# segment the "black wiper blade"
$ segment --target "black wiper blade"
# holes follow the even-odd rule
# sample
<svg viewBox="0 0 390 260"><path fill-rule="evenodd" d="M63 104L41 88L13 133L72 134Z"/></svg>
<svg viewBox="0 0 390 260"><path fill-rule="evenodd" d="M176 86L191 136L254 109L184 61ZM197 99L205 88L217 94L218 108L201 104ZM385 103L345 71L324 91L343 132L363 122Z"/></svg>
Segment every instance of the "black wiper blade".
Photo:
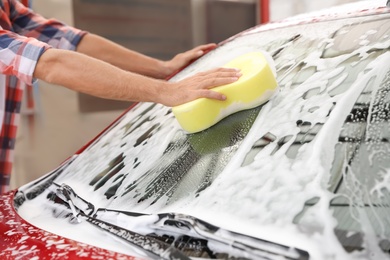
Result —
<svg viewBox="0 0 390 260"><path fill-rule="evenodd" d="M182 230L190 230L200 237L210 242L212 241L217 244L232 248L233 250L238 251L245 252L244 257L248 257L251 259L256 259L263 258L268 259L279 258L282 256L287 259L292 259L303 260L309 258L309 254L305 251L265 240L241 234L217 227L194 217L181 214L170 214L160 220L164 225L163 227L169 226L170 228L175 227Z"/></svg>
<svg viewBox="0 0 390 260"><path fill-rule="evenodd" d="M229 258L252 259L285 259L304 260L309 259L309 255L307 251L265 240L241 234L217 227L197 218L188 215L172 213L152 214L146 214L131 212L106 209L95 209L92 204L79 197L68 185L64 184L57 189L57 192L51 194L51 200L66 206L66 214L57 214L63 216L68 217L71 223L76 224L84 220L146 251L153 256L165 259L189 259L189 257L204 258L215 258L224 259ZM130 225L123 227L119 226L115 221L120 217L122 224L124 219L127 224L132 223L143 223L135 227L129 228Z"/></svg>
<svg viewBox="0 0 390 260"><path fill-rule="evenodd" d="M80 212L80 216L90 223L124 240L129 242L145 251L150 257L157 259L179 259L186 260L184 259L191 259L185 255L180 251L170 245L152 237L146 236L120 227L104 221L91 217L87 216Z"/></svg>
<svg viewBox="0 0 390 260"><path fill-rule="evenodd" d="M66 216L70 217L70 223L75 224L79 224L84 220L93 225L108 232L113 235L122 239L141 249L150 257L156 259L181 259L185 260L190 259L180 251L170 245L152 237L149 237L104 221L92 216L90 216L92 212L88 215L86 213L76 206L75 199L79 198L70 186L64 184L59 187L55 193L53 192L49 194L50 199L57 203L64 205L72 212ZM90 203L87 203L89 210L90 208ZM85 199L81 202L85 203Z"/></svg>
<svg viewBox="0 0 390 260"><path fill-rule="evenodd" d="M304 260L309 259L309 255L307 251L283 245L269 241L226 230L189 215L173 213L166 213L153 215L105 209L98 209L95 214L101 218L114 219L113 214L118 216L122 215L121 219L127 217L131 221L140 222L140 219L145 218L141 223L147 224L148 229L153 230L146 235L155 237L169 243L195 257L220 258L225 258L231 256L247 259L289 259ZM199 253L195 253L201 250L207 251L207 255ZM190 251L196 251L191 253Z"/></svg>

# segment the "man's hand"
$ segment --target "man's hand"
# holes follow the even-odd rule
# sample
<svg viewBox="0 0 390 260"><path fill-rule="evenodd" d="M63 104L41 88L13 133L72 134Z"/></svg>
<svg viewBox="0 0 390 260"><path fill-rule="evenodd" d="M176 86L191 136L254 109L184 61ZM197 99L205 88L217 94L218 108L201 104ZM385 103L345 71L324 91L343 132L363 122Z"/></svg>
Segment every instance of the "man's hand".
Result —
<svg viewBox="0 0 390 260"><path fill-rule="evenodd" d="M226 96L218 92L212 90L212 88L223 85L232 83L238 80L242 73L238 70L233 68L218 68L203 72L197 73L196 75L187 78L178 82L170 83L164 85L162 91L160 93L158 102L168 106L175 106L200 98L208 98L222 101L226 99Z"/></svg>
<svg viewBox="0 0 390 260"><path fill-rule="evenodd" d="M82 53L94 58L107 62L124 70L134 72L143 75L158 79L165 79L184 67L194 60L202 56L206 52L216 47L216 44L209 44L201 45L185 52L176 55L175 57L168 61L164 61L147 56L135 51L128 49L100 36L90 33L84 36L77 47L77 52Z"/></svg>
<svg viewBox="0 0 390 260"><path fill-rule="evenodd" d="M205 53L215 48L216 48L216 44L212 43L210 44L201 45L185 52L178 54L168 61L165 61L166 73L167 73L166 77L170 76L171 75L187 65L194 60L198 59L200 57Z"/></svg>

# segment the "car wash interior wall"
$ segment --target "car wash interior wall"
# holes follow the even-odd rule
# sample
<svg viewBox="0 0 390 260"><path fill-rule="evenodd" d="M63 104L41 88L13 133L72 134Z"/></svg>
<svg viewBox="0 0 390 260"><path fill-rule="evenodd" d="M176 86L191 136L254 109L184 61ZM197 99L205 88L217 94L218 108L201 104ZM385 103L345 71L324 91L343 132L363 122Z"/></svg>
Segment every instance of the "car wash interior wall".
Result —
<svg viewBox="0 0 390 260"><path fill-rule="evenodd" d="M218 43L237 33L256 25L261 21L260 10L262 0L103 0L30 0L30 8L48 18L56 18L66 23L108 38L124 46L157 58L166 59L200 44L212 42ZM62 87L40 82L25 97L25 101L22 106L21 122L16 142L15 161L11 183L13 189L45 174L56 167L104 129L131 105L127 102L109 101L73 92ZM269 20L274 21L293 15L349 2L354 0L290 0L269 0Z"/></svg>

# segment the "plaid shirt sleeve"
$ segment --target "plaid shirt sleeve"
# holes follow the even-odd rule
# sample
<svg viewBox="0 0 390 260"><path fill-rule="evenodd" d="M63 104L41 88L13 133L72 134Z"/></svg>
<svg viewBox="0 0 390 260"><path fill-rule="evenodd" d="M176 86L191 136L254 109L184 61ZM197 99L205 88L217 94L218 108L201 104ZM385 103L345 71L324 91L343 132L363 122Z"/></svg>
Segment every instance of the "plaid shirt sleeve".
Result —
<svg viewBox="0 0 390 260"><path fill-rule="evenodd" d="M8 31L0 30L0 73L6 75L11 75L15 76L20 80L27 84L32 84L33 77L33 73L35 69L36 64L39 58L44 51L51 47L47 44L39 41L35 39L31 38L24 37Z"/></svg>
<svg viewBox="0 0 390 260"><path fill-rule="evenodd" d="M86 32L73 28L53 19L46 19L30 10L16 0L0 0L0 88L5 88L0 93L0 98L4 101L2 105L3 122L0 135L0 194L8 191L12 169L13 159L13 150L15 145L16 131L19 120L19 115L24 87L25 84L31 85L33 80L33 73L38 60L44 51L52 47L62 49L75 50L78 44Z"/></svg>
<svg viewBox="0 0 390 260"><path fill-rule="evenodd" d="M38 60L44 51L52 47L47 44L32 38L21 36L9 31L0 30L0 88L0 100L1 105L0 110L2 122L0 137L0 194L6 192L9 188L10 179L12 170L13 158L13 151L15 144L17 126L19 121L19 115L24 87L25 84L32 84L34 71Z"/></svg>
<svg viewBox="0 0 390 260"><path fill-rule="evenodd" d="M81 39L87 32L74 28L54 19L47 19L38 14L33 12L22 4L17 0L9 0L10 4L10 14L9 14L12 24L14 32L21 35L34 38L46 43L55 48L71 50L75 50Z"/></svg>

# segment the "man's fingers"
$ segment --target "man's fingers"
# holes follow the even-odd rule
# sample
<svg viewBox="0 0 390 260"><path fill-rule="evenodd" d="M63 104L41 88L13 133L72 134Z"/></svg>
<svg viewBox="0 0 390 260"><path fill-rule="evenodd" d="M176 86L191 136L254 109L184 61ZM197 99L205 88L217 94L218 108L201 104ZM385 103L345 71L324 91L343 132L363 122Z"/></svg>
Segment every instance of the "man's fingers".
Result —
<svg viewBox="0 0 390 260"><path fill-rule="evenodd" d="M226 100L226 96L223 94L215 91L209 90L204 89L199 91L199 98L206 98L218 100L222 101Z"/></svg>
<svg viewBox="0 0 390 260"><path fill-rule="evenodd" d="M214 43L209 43L211 44L206 44L198 46L193 49L193 51L197 52L198 51L203 51L205 52L213 49L216 48L217 45Z"/></svg>
<svg viewBox="0 0 390 260"><path fill-rule="evenodd" d="M166 97L166 101L162 102L164 104L169 106L173 106L191 101L195 99L201 98L205 98L224 101L227 97L224 94L211 90L212 88L232 83L236 81L240 78L241 74L240 70L233 68L217 68L204 72L200 72L193 76L178 82L172 83L175 95L169 95Z"/></svg>
<svg viewBox="0 0 390 260"><path fill-rule="evenodd" d="M203 85L202 88L207 89L205 88L210 89L220 86L229 84L235 82L240 78L238 77L219 77L221 78L207 79L201 84Z"/></svg>
<svg viewBox="0 0 390 260"><path fill-rule="evenodd" d="M189 61L200 57L204 54L204 53L209 51L215 48L216 48L216 44L212 43L211 44L207 44L198 46L196 47L191 50L184 53L182 54L187 58L185 59Z"/></svg>
<svg viewBox="0 0 390 260"><path fill-rule="evenodd" d="M220 67L222 68L217 68L206 71L200 72L196 75L207 77L222 77L227 76L225 77L234 76L232 77L236 76L240 77L241 76L241 72L239 69L233 68L226 68Z"/></svg>
<svg viewBox="0 0 390 260"><path fill-rule="evenodd" d="M219 69L214 69L210 71L200 73L201 79L200 79L198 87L201 88L206 88L208 89L223 85L232 83L238 80L242 74L241 74L240 70L233 68L217 68Z"/></svg>

